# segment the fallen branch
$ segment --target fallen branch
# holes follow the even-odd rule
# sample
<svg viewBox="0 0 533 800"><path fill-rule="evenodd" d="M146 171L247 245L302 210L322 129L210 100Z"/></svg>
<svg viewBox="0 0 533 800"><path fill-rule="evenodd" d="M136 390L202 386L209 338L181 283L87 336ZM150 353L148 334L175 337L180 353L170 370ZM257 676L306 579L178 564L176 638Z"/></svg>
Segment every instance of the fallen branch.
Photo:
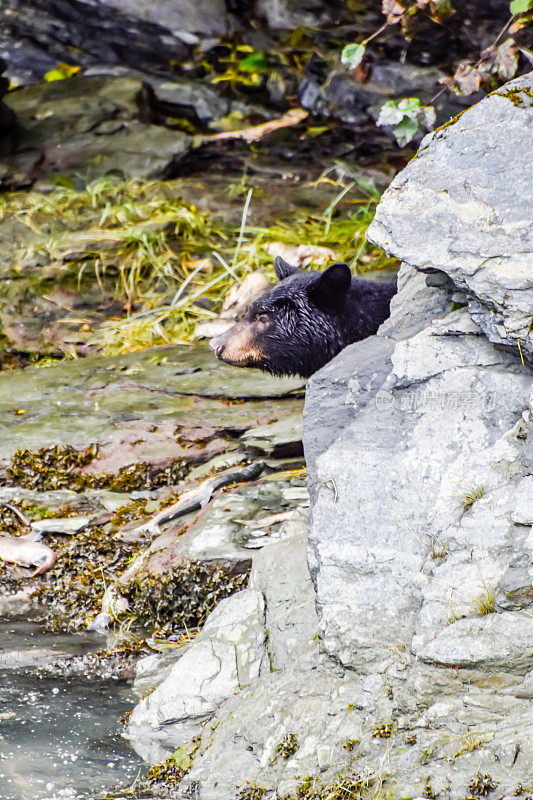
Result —
<svg viewBox="0 0 533 800"><path fill-rule="evenodd" d="M206 143L211 141L215 141L229 139L243 139L248 142L256 141L276 130L296 125L308 117L308 112L300 108L296 108L290 110L280 118L274 119L258 125L233 131L228 131L203 137L202 142Z"/></svg>

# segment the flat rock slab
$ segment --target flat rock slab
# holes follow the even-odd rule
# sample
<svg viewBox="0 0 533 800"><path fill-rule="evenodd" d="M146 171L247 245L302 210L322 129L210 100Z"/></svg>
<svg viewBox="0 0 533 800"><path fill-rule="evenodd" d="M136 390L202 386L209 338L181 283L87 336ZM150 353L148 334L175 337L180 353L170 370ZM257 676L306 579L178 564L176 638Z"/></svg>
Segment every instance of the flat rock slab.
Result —
<svg viewBox="0 0 533 800"><path fill-rule="evenodd" d="M533 76L532 72L506 84L476 105L425 138L417 154L391 184L377 208L375 217L367 233L369 239L393 255L422 271L440 270L448 275L459 288L467 290L474 317L491 341L512 346L517 354L519 343L523 354L533 357L533 334L531 327L533 304L533 160L524 156L533 150Z"/></svg>
<svg viewBox="0 0 533 800"><path fill-rule="evenodd" d="M93 357L48 368L30 368L23 371L1 372L0 377L0 463L5 462L19 448L35 449L58 444L70 444L81 449L94 441L100 445L101 471L114 471L124 464L143 460L154 462L186 454L194 462L205 461L231 445L230 439L250 428L272 423L298 412L302 406L300 391L305 383L301 380L275 378L257 371L239 370L219 363L204 344L192 347L174 346L153 349L118 357Z"/></svg>
<svg viewBox="0 0 533 800"><path fill-rule="evenodd" d="M260 480L217 494L207 507L195 516L187 531L183 533L184 518L178 519L154 540L143 557L142 569L151 574L164 574L187 559L219 562L231 566L236 564L249 565L256 546L261 547L283 537L284 528L275 523L257 537L258 530L246 524L253 520L289 512L294 506L291 489L295 489L285 481ZM128 581L136 568L135 561L121 580Z"/></svg>
<svg viewBox="0 0 533 800"><path fill-rule="evenodd" d="M241 443L252 452L259 453L275 458L284 458L303 455L303 447L302 443L303 433L303 420L301 412L272 424L258 427L249 430L240 437Z"/></svg>
<svg viewBox="0 0 533 800"><path fill-rule="evenodd" d="M478 619L461 619L441 632L430 642L420 649L417 655L423 661L451 666L472 668L477 666L492 667L505 667L511 663L517 667L529 667L533 660L533 626L530 613L523 611L514 613L488 614Z"/></svg>

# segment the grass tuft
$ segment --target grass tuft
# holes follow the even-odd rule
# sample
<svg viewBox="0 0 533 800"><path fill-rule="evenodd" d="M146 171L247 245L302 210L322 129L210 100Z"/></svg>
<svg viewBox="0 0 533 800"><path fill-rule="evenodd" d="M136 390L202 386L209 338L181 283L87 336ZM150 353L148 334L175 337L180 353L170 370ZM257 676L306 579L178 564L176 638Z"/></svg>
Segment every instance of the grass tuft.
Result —
<svg viewBox="0 0 533 800"><path fill-rule="evenodd" d="M485 488L481 485L468 485L463 492L458 495L462 501L463 512L465 512L471 508L473 504L482 498L486 493Z"/></svg>
<svg viewBox="0 0 533 800"><path fill-rule="evenodd" d="M494 594L485 586L481 594L473 598L473 607L480 616L484 616L491 613L496 613L495 600Z"/></svg>
<svg viewBox="0 0 533 800"><path fill-rule="evenodd" d="M170 342L193 340L197 322L216 316L228 291L251 272L261 267L274 281L273 259L265 247L270 244L322 246L334 251L337 260L347 262L355 273L395 266L396 262L363 239L373 217L376 197L361 198L356 182L341 187L337 197L320 213L297 209L288 221L277 221L270 227L247 224L248 209L254 202L251 188L246 192L241 224L238 228L220 215L204 211L182 199L184 184L179 181L141 181L104 177L79 188L67 182L48 192L16 192L0 196L0 219L18 242L9 272L17 278L49 270L54 283L98 284L103 295L122 304L123 312L104 321L89 340L89 345L108 354L124 353Z"/></svg>

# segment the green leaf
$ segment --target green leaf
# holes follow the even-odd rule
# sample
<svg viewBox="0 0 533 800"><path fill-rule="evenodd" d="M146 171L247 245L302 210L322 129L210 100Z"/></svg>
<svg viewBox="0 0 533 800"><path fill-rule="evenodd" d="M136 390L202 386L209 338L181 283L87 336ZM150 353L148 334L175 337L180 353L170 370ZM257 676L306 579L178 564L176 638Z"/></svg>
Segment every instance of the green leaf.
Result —
<svg viewBox="0 0 533 800"><path fill-rule="evenodd" d="M239 64L239 70L249 72L255 72L264 70L269 66L263 51L256 51L240 61Z"/></svg>
<svg viewBox="0 0 533 800"><path fill-rule="evenodd" d="M69 78L77 74L80 70L80 66L63 63L58 63L56 68L48 71L44 75L44 81L54 81Z"/></svg>
<svg viewBox="0 0 533 800"><path fill-rule="evenodd" d="M58 69L52 69L45 73L44 80L50 82L52 81L65 79L66 76Z"/></svg>
<svg viewBox="0 0 533 800"><path fill-rule="evenodd" d="M342 51L341 56L342 64L349 70L354 70L361 62L365 53L365 45L353 43L345 46Z"/></svg>
<svg viewBox="0 0 533 800"><path fill-rule="evenodd" d="M404 116L414 117L420 108L420 100L416 96L411 98L404 98L398 102L398 109L403 112Z"/></svg>
<svg viewBox="0 0 533 800"><path fill-rule="evenodd" d="M398 108L397 102L392 100L387 102L381 107L377 122L377 126L388 125L396 125L401 122L404 117L404 112Z"/></svg>
<svg viewBox="0 0 533 800"><path fill-rule="evenodd" d="M431 0L430 4L431 16L436 22L442 22L454 13L453 10L451 0Z"/></svg>
<svg viewBox="0 0 533 800"><path fill-rule="evenodd" d="M510 5L510 10L512 15L520 14L526 12L533 7L533 0L511 0Z"/></svg>
<svg viewBox="0 0 533 800"><path fill-rule="evenodd" d="M414 120L405 116L404 118L394 129L394 134L399 146L404 146L412 140L418 131L418 123Z"/></svg>

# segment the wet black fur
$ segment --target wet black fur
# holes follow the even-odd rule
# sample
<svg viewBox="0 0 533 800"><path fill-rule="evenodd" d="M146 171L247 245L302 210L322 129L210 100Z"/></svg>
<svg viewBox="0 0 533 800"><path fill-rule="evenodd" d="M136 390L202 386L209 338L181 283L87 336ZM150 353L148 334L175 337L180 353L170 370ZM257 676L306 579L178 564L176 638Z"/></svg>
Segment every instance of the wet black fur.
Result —
<svg viewBox="0 0 533 800"><path fill-rule="evenodd" d="M396 285L353 278L347 266L342 264L334 265L324 272L310 270L302 271L277 258L275 267L280 283L266 292L252 304L243 320L252 321L266 314L268 319L265 331L254 334L254 338L264 357L254 365L275 375L299 375L307 378L323 366L349 344L375 334L379 326L390 314L390 300L396 292Z"/></svg>

